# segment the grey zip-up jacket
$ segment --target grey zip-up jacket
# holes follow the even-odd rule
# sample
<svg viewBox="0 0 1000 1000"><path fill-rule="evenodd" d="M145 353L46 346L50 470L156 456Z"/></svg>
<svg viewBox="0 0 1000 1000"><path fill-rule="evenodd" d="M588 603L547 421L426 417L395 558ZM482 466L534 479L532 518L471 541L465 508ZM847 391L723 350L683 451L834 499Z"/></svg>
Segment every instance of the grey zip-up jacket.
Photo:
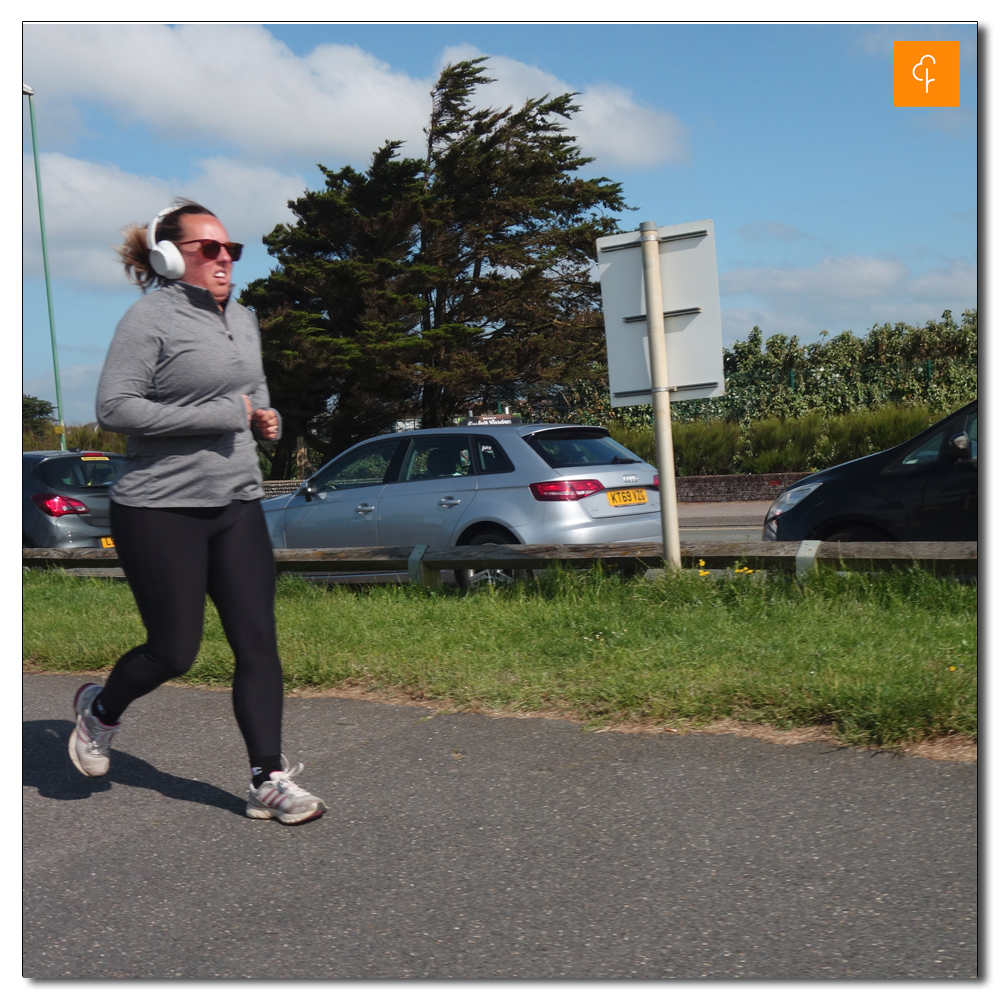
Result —
<svg viewBox="0 0 1000 1000"><path fill-rule="evenodd" d="M96 405L98 420L103 429L128 434L125 468L112 484L111 498L119 504L140 507L226 507L233 499L250 500L264 496L254 437L248 427L244 394L250 397L254 409L270 407L269 396L261 360L260 333L254 314L230 298L221 314L210 291L178 280L136 301L118 324L99 382Z"/></svg>

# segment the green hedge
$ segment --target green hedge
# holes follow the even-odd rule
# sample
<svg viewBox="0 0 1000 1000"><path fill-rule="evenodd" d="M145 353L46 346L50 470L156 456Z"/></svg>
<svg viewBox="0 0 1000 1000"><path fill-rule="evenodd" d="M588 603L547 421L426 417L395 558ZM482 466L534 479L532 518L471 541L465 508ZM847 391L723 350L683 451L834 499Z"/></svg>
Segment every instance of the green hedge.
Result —
<svg viewBox="0 0 1000 1000"><path fill-rule="evenodd" d="M722 420L672 423L676 472L678 476L754 473L806 472L829 467L891 447L908 439L947 414L924 405L910 406L889 406L876 410L829 416L816 410L800 418L769 418L744 425ZM626 447L647 461L655 462L655 441L652 427L609 423L612 435Z"/></svg>

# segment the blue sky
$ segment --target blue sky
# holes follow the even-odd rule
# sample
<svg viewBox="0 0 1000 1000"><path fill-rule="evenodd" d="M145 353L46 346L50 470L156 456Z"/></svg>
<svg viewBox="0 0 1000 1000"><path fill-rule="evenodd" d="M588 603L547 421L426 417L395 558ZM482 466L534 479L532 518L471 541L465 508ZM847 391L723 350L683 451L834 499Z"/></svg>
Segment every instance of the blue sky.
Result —
<svg viewBox="0 0 1000 1000"><path fill-rule="evenodd" d="M881 322L917 322L977 306L977 37L974 25L744 25L592 24L148 25L48 23L24 28L24 80L34 86L64 397L69 422L92 420L96 380L116 323L138 293L125 282L110 249L122 224L147 219L179 194L205 201L248 248L234 275L239 285L266 273L270 265L259 238L278 222L291 220L285 202L321 181L315 165L364 167L373 149L385 139L403 138L411 155L419 155L432 83L444 62L484 54L497 80L483 100L503 105L548 92L579 91L582 110L570 129L594 160L587 172L621 181L632 211L621 216L623 230L651 218L664 225L711 218L715 223L725 342L744 337L756 322L767 335L782 332L813 341L822 330L863 332ZM962 108L930 110L892 107L892 42L902 38L962 41ZM54 400L26 106L24 120L24 391Z"/></svg>

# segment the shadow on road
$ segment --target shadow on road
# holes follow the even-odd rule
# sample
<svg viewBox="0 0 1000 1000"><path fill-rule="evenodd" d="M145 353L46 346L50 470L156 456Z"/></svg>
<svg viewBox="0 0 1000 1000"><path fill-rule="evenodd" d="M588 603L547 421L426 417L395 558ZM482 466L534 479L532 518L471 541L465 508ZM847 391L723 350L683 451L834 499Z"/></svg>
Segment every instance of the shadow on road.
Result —
<svg viewBox="0 0 1000 1000"><path fill-rule="evenodd" d="M108 791L113 783L108 777L89 779L77 772L69 758L67 746L73 723L67 720L41 720L23 723L23 783L36 789L45 798L62 800L83 799L93 794ZM150 789L170 798L216 807L243 816L246 804L245 800L206 782L179 777L161 771L136 756L111 749L111 773L114 783Z"/></svg>

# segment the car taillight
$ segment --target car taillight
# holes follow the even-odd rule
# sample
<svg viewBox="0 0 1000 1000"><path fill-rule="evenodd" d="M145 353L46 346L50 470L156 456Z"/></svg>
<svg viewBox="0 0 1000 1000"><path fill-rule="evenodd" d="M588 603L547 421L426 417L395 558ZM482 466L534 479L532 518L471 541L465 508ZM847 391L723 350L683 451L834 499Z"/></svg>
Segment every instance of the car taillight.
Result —
<svg viewBox="0 0 1000 1000"><path fill-rule="evenodd" d="M654 476L653 488L658 490L660 482L658 472Z"/></svg>
<svg viewBox="0 0 1000 1000"><path fill-rule="evenodd" d="M604 487L601 481L587 479L583 480L563 480L531 484L530 489L535 499L543 501L569 501L578 500L595 493L602 491Z"/></svg>
<svg viewBox="0 0 1000 1000"><path fill-rule="evenodd" d="M66 514L89 514L89 508L82 502L76 499L59 495L49 494L37 494L32 496L32 500L43 513L53 517L59 517Z"/></svg>
<svg viewBox="0 0 1000 1000"><path fill-rule="evenodd" d="M85 452L80 452L80 457L104 457L104 453L100 452Z"/></svg>

